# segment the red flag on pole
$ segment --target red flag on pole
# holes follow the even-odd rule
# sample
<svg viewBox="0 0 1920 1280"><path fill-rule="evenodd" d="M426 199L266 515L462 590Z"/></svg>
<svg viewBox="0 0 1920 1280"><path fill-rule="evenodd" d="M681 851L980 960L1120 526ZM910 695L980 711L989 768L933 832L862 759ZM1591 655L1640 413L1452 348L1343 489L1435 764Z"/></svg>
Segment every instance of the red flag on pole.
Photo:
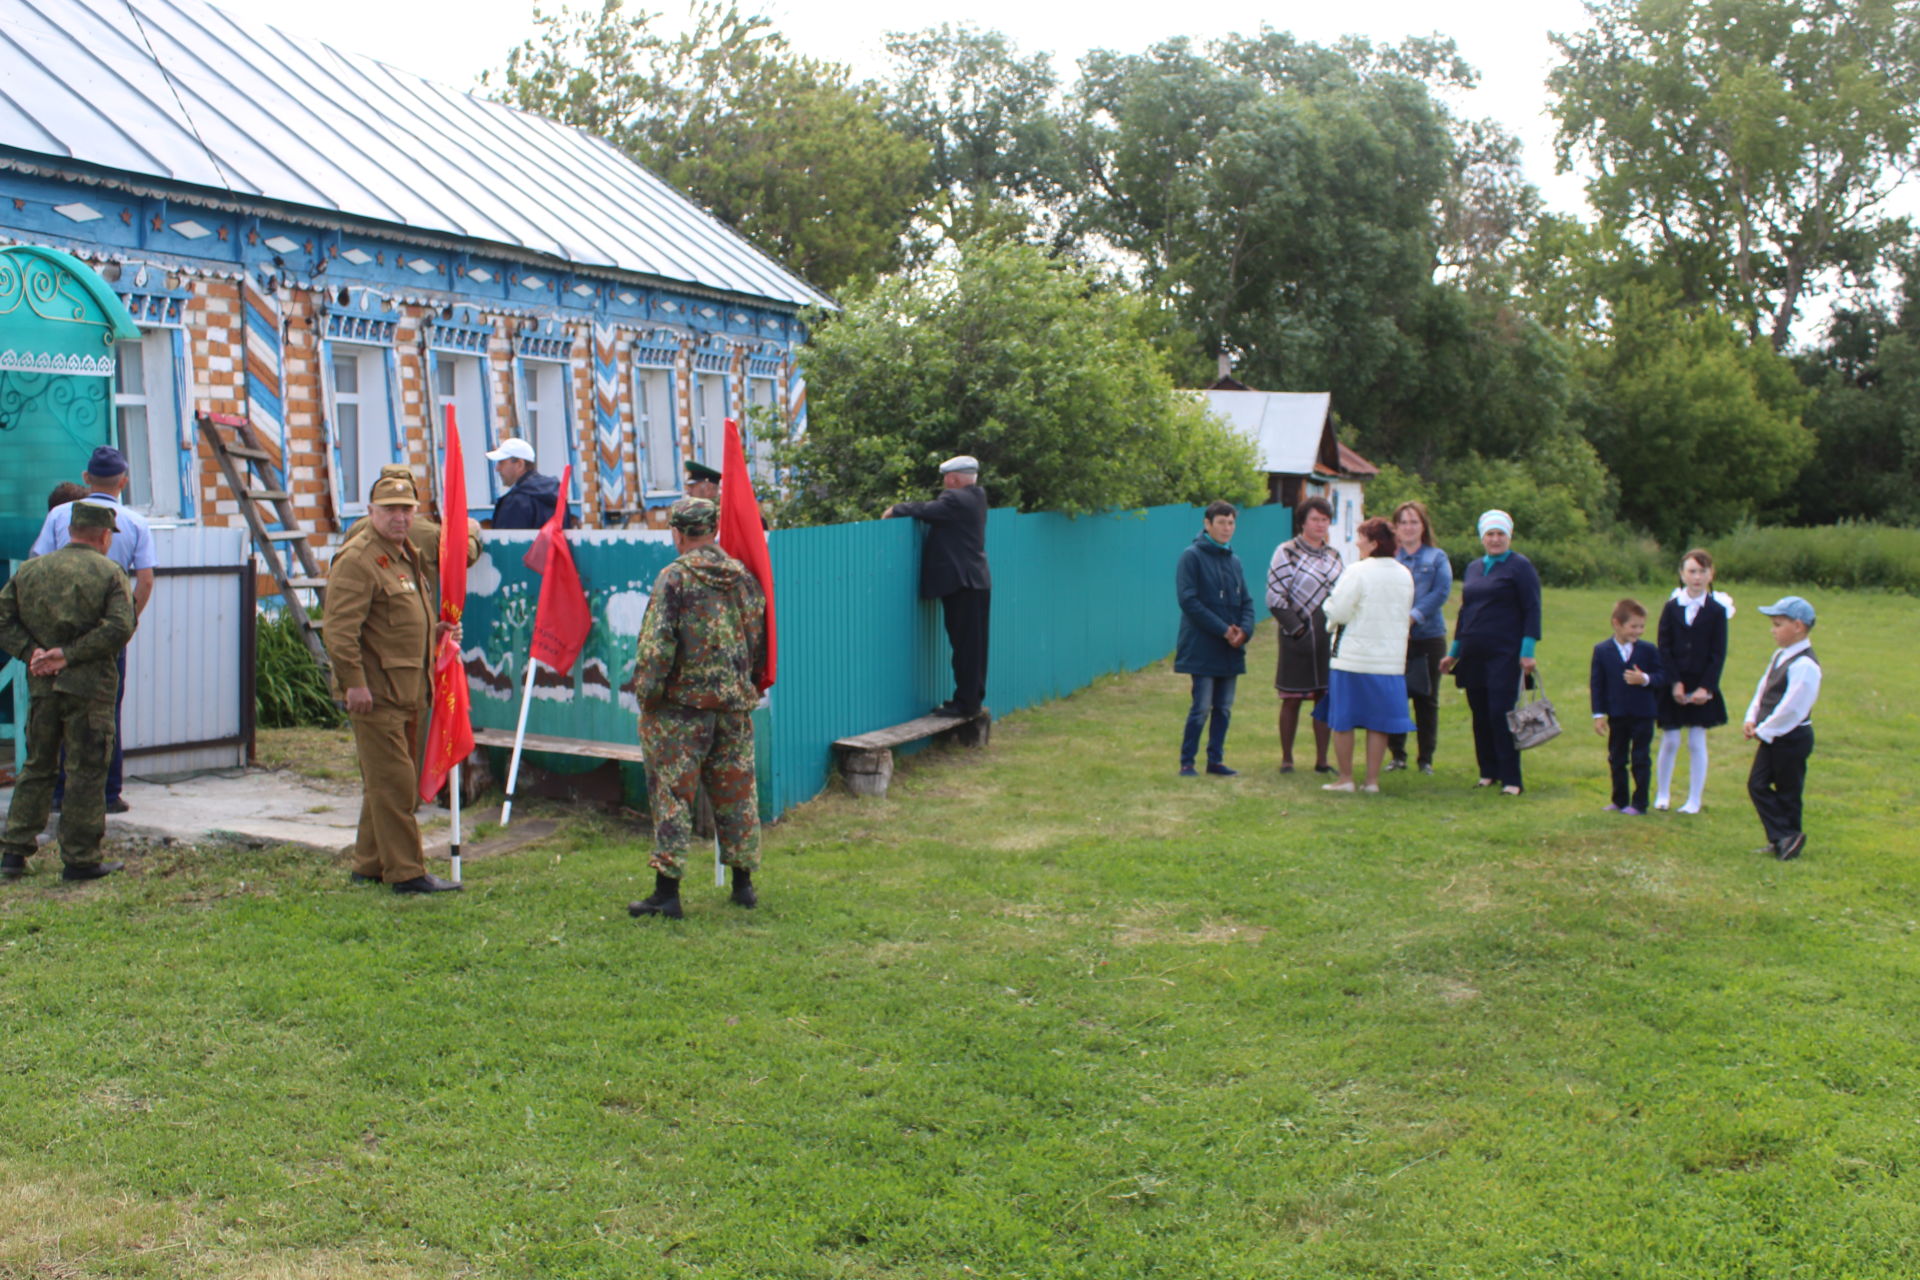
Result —
<svg viewBox="0 0 1920 1280"><path fill-rule="evenodd" d="M449 772L472 753L475 746L470 713L469 690L460 648L450 633L443 638L435 656L432 674L434 704L427 750L420 783L421 799L430 800L444 787ZM467 511L463 455L457 431L454 406L446 406L440 566L440 620L458 624L463 614L467 588Z"/></svg>
<svg viewBox="0 0 1920 1280"><path fill-rule="evenodd" d="M526 556L525 564L543 576L535 615L531 658L564 675L570 671L585 643L591 627L591 614L564 530L571 468L564 468L560 483L560 500Z"/></svg>
<svg viewBox="0 0 1920 1280"><path fill-rule="evenodd" d="M744 453L737 421L725 419L725 434L718 532L718 543L727 554L740 562L758 580L766 599L766 666L755 680L762 693L776 683L777 655L773 577L765 530Z"/></svg>

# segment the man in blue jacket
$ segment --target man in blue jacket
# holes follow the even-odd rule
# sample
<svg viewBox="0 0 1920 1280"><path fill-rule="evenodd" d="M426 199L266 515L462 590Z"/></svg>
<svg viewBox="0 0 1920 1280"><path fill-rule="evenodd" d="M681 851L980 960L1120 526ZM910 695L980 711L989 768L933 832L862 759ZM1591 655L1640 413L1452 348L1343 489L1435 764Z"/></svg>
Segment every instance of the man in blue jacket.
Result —
<svg viewBox="0 0 1920 1280"><path fill-rule="evenodd" d="M1180 776L1197 776L1195 764L1201 730L1211 715L1206 771L1213 775L1234 776L1239 772L1224 764L1223 753L1237 679L1246 669L1244 650L1256 623L1242 565L1230 545L1237 521L1237 511L1230 502L1216 501L1205 508L1203 530L1182 554L1176 569L1176 592L1181 612L1174 671L1191 676L1191 703L1181 747Z"/></svg>
<svg viewBox="0 0 1920 1280"><path fill-rule="evenodd" d="M510 438L484 456L495 464L502 483L508 487L496 504L492 524L495 530L539 529L544 526L553 513L561 498L557 479L535 470L535 452L530 443L522 439ZM572 528L573 522L570 511L565 525Z"/></svg>

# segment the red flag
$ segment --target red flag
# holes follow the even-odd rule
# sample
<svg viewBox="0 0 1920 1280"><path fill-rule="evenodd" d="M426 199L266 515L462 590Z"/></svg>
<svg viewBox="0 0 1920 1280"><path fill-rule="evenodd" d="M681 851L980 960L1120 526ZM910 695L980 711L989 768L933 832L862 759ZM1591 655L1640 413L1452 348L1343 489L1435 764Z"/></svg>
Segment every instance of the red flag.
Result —
<svg viewBox="0 0 1920 1280"><path fill-rule="evenodd" d="M420 782L421 799L430 800L444 787L449 771L472 753L475 745L470 713L469 689L459 645L450 633L443 637L435 657L432 674L434 702L429 739ZM454 406L446 407L440 562L440 620L457 624L463 615L467 588L467 509L463 456L457 431Z"/></svg>
<svg viewBox="0 0 1920 1280"><path fill-rule="evenodd" d="M535 614L531 657L563 675L569 673L587 639L591 625L591 614L564 530L571 469L568 465L560 478L560 501L524 559L527 565L543 576Z"/></svg>
<svg viewBox="0 0 1920 1280"><path fill-rule="evenodd" d="M773 579L765 530L735 419L727 418L725 428L718 541L724 551L738 561L755 577L764 592L766 603L766 669L755 678L762 693L776 683L777 657Z"/></svg>

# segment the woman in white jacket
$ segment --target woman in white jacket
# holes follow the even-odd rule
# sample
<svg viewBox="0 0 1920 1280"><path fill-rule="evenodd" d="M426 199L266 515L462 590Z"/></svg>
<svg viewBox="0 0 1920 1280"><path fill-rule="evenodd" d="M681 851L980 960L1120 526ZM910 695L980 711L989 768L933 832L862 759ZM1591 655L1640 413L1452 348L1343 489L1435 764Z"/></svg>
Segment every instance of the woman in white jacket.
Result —
<svg viewBox="0 0 1920 1280"><path fill-rule="evenodd" d="M1323 608L1330 628L1338 628L1331 661L1329 695L1315 712L1332 730L1339 778L1322 789L1339 792L1377 792L1389 734L1412 732L1405 682L1407 646L1415 588L1410 572L1394 558L1395 540L1391 524L1376 517L1363 522L1355 533L1361 558L1343 572ZM1365 783L1356 788L1353 773L1354 730L1367 729Z"/></svg>

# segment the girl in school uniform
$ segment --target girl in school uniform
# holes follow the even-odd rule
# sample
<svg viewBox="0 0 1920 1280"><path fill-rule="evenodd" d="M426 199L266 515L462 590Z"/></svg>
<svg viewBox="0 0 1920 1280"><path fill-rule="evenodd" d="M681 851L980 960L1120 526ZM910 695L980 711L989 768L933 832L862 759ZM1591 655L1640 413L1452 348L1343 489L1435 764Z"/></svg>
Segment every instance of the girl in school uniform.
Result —
<svg viewBox="0 0 1920 1280"><path fill-rule="evenodd" d="M1678 812L1695 815L1701 811L1708 766L1706 730L1728 723L1728 712L1719 686L1727 650L1728 622L1735 610L1731 596L1712 589L1713 563L1709 552L1696 548L1685 555L1680 568L1681 583L1663 607L1658 626L1658 647L1666 678L1661 684L1657 717L1663 735L1658 756L1655 810L1669 810L1671 784L1683 735L1687 739L1689 763L1689 796Z"/></svg>

